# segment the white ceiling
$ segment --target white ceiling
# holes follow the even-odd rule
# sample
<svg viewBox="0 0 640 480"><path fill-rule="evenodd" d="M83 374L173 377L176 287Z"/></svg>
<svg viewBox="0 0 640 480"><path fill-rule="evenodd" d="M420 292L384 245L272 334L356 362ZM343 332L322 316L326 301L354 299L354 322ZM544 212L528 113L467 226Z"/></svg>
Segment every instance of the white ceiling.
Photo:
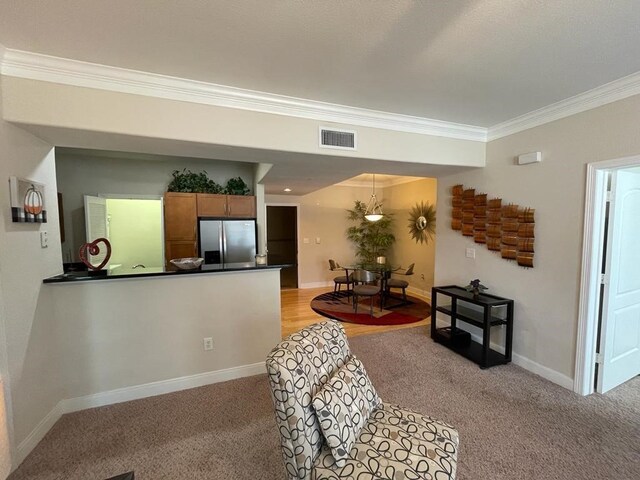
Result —
<svg viewBox="0 0 640 480"><path fill-rule="evenodd" d="M40 0L0 0L0 46L36 53L282 95L488 128L640 71L640 0L371 0L289 0L182 0L173 3L154 0L74 0L44 2ZM275 165L265 178L266 193L281 193L285 187L294 188L292 194L304 194L366 172L426 177L456 171L454 167L352 158L347 162L330 155L309 156L291 153L161 141L146 145L143 140L101 135L96 132L63 132L32 125L34 133L61 146L271 163Z"/></svg>
<svg viewBox="0 0 640 480"><path fill-rule="evenodd" d="M640 70L640 2L636 0L422 0L369 1L183 0L174 3L151 0L74 0L44 2L40 0L0 0L0 43L9 48L315 100L487 127L564 99Z"/></svg>

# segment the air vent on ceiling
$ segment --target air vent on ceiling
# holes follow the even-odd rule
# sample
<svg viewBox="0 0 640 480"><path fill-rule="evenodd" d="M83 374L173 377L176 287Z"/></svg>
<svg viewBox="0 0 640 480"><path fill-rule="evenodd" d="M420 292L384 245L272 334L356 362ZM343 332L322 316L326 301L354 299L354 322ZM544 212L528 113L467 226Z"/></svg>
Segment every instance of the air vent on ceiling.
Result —
<svg viewBox="0 0 640 480"><path fill-rule="evenodd" d="M329 148L351 150L356 150L356 132L349 130L341 130L331 129L324 127L320 127L320 140L319 144L321 148Z"/></svg>

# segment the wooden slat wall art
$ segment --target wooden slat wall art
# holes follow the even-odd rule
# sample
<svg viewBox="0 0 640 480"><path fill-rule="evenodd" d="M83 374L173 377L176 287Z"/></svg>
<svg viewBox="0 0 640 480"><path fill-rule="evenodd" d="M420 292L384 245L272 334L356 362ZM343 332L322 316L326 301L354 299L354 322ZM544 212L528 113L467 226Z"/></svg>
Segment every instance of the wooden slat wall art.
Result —
<svg viewBox="0 0 640 480"><path fill-rule="evenodd" d="M463 199L462 214L463 212L462 221L462 234L465 236L474 236L474 223L475 201L475 189L464 189L462 194Z"/></svg>
<svg viewBox="0 0 640 480"><path fill-rule="evenodd" d="M452 187L452 208L452 219L451 228L458 231L462 230L462 218L463 214L462 210L463 202L463 190L464 190L462 185L457 185Z"/></svg>
<svg viewBox="0 0 640 480"><path fill-rule="evenodd" d="M473 234L475 243L486 244L486 228L487 206L487 194L476 194L474 198L474 205Z"/></svg>
<svg viewBox="0 0 640 480"><path fill-rule="evenodd" d="M460 231L465 236L473 236L475 243L485 244L489 250L500 252L502 258L517 261L518 265L529 268L533 268L535 228L534 209L512 204L503 205L502 199L498 198L487 199L487 194L476 194L474 188L466 188L462 185L455 185L452 189L452 229Z"/></svg>

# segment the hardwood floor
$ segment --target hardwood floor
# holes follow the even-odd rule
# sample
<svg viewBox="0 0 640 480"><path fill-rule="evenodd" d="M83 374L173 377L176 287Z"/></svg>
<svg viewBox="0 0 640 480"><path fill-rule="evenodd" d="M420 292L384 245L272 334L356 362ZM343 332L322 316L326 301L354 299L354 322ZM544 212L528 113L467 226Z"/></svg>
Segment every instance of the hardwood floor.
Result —
<svg viewBox="0 0 640 480"><path fill-rule="evenodd" d="M311 289L287 289L281 291L281 302L282 336L283 338L309 325L325 320L325 318L314 312L310 307L310 303L313 298L318 295L332 290L332 288L326 287ZM428 317L422 321L405 325L389 326L362 325L343 322L347 336L352 337L353 336L377 333L420 326L426 326L430 324L430 319Z"/></svg>

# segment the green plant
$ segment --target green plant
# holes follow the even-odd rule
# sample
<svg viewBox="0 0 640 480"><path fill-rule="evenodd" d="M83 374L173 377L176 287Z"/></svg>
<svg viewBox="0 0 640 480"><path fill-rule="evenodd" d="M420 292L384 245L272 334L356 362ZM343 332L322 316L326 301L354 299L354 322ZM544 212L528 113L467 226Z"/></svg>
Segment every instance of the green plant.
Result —
<svg viewBox="0 0 640 480"><path fill-rule="evenodd" d="M356 248L356 255L359 260L364 263L374 263L377 256L384 256L395 241L395 237L392 232L393 223L393 219L391 215L385 214L382 219L375 222L368 221L364 217L367 205L360 201L356 200L353 209L347 210L349 220L356 222L356 225L349 227L346 233L347 238L353 243Z"/></svg>
<svg viewBox="0 0 640 480"><path fill-rule="evenodd" d="M225 189L225 193L233 195L249 195L250 191L246 183L242 179L241 177L236 177L228 180Z"/></svg>
<svg viewBox="0 0 640 480"><path fill-rule="evenodd" d="M200 193L212 193L214 194L223 193L224 189L218 184L207 176L207 172L203 170L201 173L195 173L185 168L182 171L176 170L172 172L173 179L169 184L167 190L171 192Z"/></svg>

